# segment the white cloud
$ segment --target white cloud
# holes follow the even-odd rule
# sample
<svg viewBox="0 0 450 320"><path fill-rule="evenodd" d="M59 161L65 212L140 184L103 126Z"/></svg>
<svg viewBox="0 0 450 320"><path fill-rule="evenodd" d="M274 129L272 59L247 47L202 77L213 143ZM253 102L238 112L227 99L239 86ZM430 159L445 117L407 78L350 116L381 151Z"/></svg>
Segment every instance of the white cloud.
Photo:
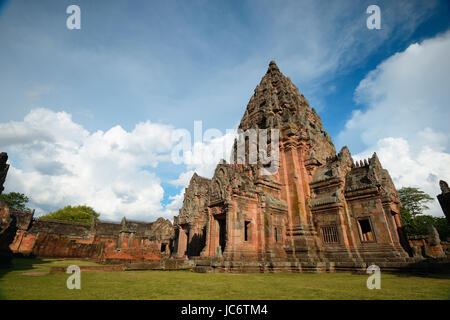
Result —
<svg viewBox="0 0 450 320"><path fill-rule="evenodd" d="M185 157L185 160L188 168L195 172L199 175L208 178L212 178L217 164L223 159L229 163L233 144L236 137L234 132L229 131L228 133L214 138L209 141L206 140L202 142L195 143L192 149L192 152L188 152Z"/></svg>
<svg viewBox="0 0 450 320"><path fill-rule="evenodd" d="M19 143L30 143L34 141L51 141L52 137L48 135L45 131L38 127L32 127L28 126L23 122L12 122L8 123L0 123L0 130L1 134L0 139L0 147L5 147Z"/></svg>
<svg viewBox="0 0 450 320"><path fill-rule="evenodd" d="M411 45L403 52L397 53L382 63L361 81L355 93L355 100L364 105L365 109L355 110L346 124L346 128L338 135L338 144L360 145L364 151L354 157L358 159L369 156L373 151L377 152L384 167L388 169L398 189L403 186L414 186L422 189L433 197L440 193L438 180L450 180L450 155L449 151L450 133L450 109L448 105L450 98L450 61L447 56L450 51L450 31L442 35ZM434 215L442 215L442 211L435 200L430 212Z"/></svg>
<svg viewBox="0 0 450 320"><path fill-rule="evenodd" d="M145 168L156 167L159 162L169 160L172 127L147 121L137 124L130 133L117 125L105 132L101 131L90 133L78 124L73 122L70 115L64 112L54 112L47 109L34 109L26 116L23 122L0 124L0 129L5 128L10 130L0 130L0 141L4 141L11 158L20 158L20 165L10 161L11 167L7 177L6 190L22 192L30 196L33 204L38 207L38 212L43 212L43 208L58 208L67 205L87 204L100 211L102 219L119 220L123 215L133 219L153 220L160 216L170 217L172 213L165 210L161 203L164 193L159 177Z"/></svg>
<svg viewBox="0 0 450 320"><path fill-rule="evenodd" d="M183 189L176 195L168 198L172 200L165 208L168 214L178 215L179 210L183 204L185 188L187 188L194 173L207 178L212 178L216 167L220 160L224 159L228 160L230 157L233 143L236 136L235 131L229 130L226 134L220 135L210 139L205 139L205 133L202 141L195 143L193 148L185 154L183 158L187 168L187 171L181 173L177 179L171 181L172 184L178 186L183 186ZM208 130L204 132L207 134Z"/></svg>
<svg viewBox="0 0 450 320"><path fill-rule="evenodd" d="M199 175L204 177L211 178L218 163L223 159L229 162L231 154L232 146L237 135L235 129L227 129L225 133L213 128L208 129L203 132L201 126L196 128L194 124L194 132L199 131L194 136L194 144L191 144L192 140L190 133L184 129L173 135L176 143L171 155L174 163L178 163L182 162L186 165L187 171L181 173L177 179L171 181L172 184L179 186L187 186L194 171Z"/></svg>
<svg viewBox="0 0 450 320"><path fill-rule="evenodd" d="M184 196L185 190L184 187L180 192L180 193L174 196L170 196L169 199L173 201L166 205L165 209L167 218L171 220L173 223L173 218L174 216L178 216L179 212L179 210L182 206L184 200Z"/></svg>
<svg viewBox="0 0 450 320"><path fill-rule="evenodd" d="M129 133L120 126L115 126L106 131L89 132L72 120L71 115L65 112L56 112L43 108L31 110L21 122L0 123L0 142L12 158L20 161L10 161L11 167L7 177L6 192L15 191L21 192L31 197L31 206L41 213L68 205L87 204L100 212L103 219L118 220L123 216L133 219L153 220L160 216L171 218L176 215L183 202L184 188L177 194L169 197L169 202L165 207L161 204L164 194L159 176L149 170L157 167L160 162L171 161L173 127L148 121L139 123ZM173 185L187 187L194 172L202 176L211 178L220 159L229 157L234 137L232 133L206 136L215 130L205 130L202 141L196 143L194 148L184 154L184 170L176 180L170 181Z"/></svg>
<svg viewBox="0 0 450 320"><path fill-rule="evenodd" d="M436 216L442 215L442 211L435 197L440 192L439 185L439 180L450 176L450 168L448 165L450 162L450 154L425 146L417 152L412 152L410 145L404 138L394 138L390 137L381 139L378 141L377 145L364 152L357 154L352 157L356 160L360 160L370 157L375 149L383 167L388 169L396 187L398 188L411 186L412 187L417 187L424 191L434 198L433 202L430 206L430 210L428 213Z"/></svg>
<svg viewBox="0 0 450 320"><path fill-rule="evenodd" d="M182 172L177 179L170 181L173 185L187 187L192 176L192 175L196 172L192 170L188 170L190 171Z"/></svg>

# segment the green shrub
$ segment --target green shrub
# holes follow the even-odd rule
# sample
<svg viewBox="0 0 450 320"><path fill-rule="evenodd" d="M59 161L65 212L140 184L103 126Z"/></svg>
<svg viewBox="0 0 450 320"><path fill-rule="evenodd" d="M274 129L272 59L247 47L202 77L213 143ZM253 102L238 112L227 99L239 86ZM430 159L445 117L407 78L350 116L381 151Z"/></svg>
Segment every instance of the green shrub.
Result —
<svg viewBox="0 0 450 320"><path fill-rule="evenodd" d="M82 222L87 223L91 223L95 220L98 219L99 215L94 209L90 207L85 205L76 206L72 207L70 205L58 210L39 217L39 219L49 219L69 221Z"/></svg>

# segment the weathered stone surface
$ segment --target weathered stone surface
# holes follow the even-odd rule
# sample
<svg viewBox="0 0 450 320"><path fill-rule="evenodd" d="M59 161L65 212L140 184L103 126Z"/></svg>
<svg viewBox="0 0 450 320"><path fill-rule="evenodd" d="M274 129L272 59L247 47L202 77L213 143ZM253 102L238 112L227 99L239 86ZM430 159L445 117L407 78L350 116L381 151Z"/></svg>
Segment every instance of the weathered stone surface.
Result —
<svg viewBox="0 0 450 320"><path fill-rule="evenodd" d="M302 95L291 81L281 73L274 61L271 61L266 74L262 79L260 83L255 89L254 93L249 102L246 110L240 124L239 128L243 130L254 129L280 129L281 139L287 144L297 145L302 144L302 150L307 160L312 164L323 164L329 156L335 156L335 148L328 133L323 129L322 122L320 118L314 109L310 109L308 100Z"/></svg>
<svg viewBox="0 0 450 320"><path fill-rule="evenodd" d="M123 218L122 223L95 221L91 224L53 220L33 219L34 211L24 211L10 210L5 203L0 203L0 264L8 265L13 253L43 257L68 258L90 258L100 262L118 263L122 262L159 260L169 256L173 249L174 230L171 221L161 218L152 223L132 221ZM1 193L9 166L6 162L8 158L6 153L0 153L0 193Z"/></svg>
<svg viewBox="0 0 450 320"><path fill-rule="evenodd" d="M174 218L175 235L179 241L175 243L174 256L178 258L181 258L187 255L199 255L205 243L207 214L206 207L209 191L210 180L194 173L190 181L188 188L186 188L184 198L183 205L178 216Z"/></svg>
<svg viewBox="0 0 450 320"><path fill-rule="evenodd" d="M192 269L201 272L308 272L365 271L368 265L375 263L385 270L442 270L440 262L449 260L444 254L450 249L447 243L437 244L435 232L433 237L408 240L405 236L400 216L400 200L388 171L383 168L376 154L363 161L355 162L346 146L337 154L331 138L324 129L319 116L290 80L281 73L275 63L271 62L268 69L250 100L239 126L240 130L253 130L258 133L265 129L278 129L280 134L278 151L269 144L270 155L278 153L279 157L269 164L249 162L252 146L244 134L234 143L231 163L220 161L211 180L194 174L185 193L183 205L173 224L163 218L151 223L130 221L125 218L119 223L96 221L92 225L76 223L33 219L33 212L11 212L4 206L0 208L0 227L7 226L14 240L9 247L15 252L46 257L67 257L88 258L107 263L126 263L126 270L153 269ZM268 176L264 169L274 163L279 170ZM244 144L244 161L240 162L238 149ZM450 195L446 186L442 194ZM0 174L7 171L7 164L3 168ZM429 265L426 258L432 259L433 264Z"/></svg>
<svg viewBox="0 0 450 320"><path fill-rule="evenodd" d="M122 265L105 265L101 266L81 266L80 269L81 272L116 272L125 271L125 267ZM67 267L51 267L49 273L53 274L62 273L66 273L67 269Z"/></svg>
<svg viewBox="0 0 450 320"><path fill-rule="evenodd" d="M382 166L376 154L369 159L355 163L346 146L337 154L331 138L324 129L319 116L289 79L282 74L275 63L271 62L267 71L250 100L239 127L243 130L278 129L280 133L278 171L272 175L262 175L262 163L249 163L248 159L251 146L244 134L234 143L232 163L220 162L211 180L203 179L200 184L194 176L186 192L185 201L175 224L179 231L181 225L206 225L204 247L198 259L198 251L187 250L192 242L185 232L175 233L178 256L186 254L197 262L198 269L203 272L209 270L239 272L246 270L311 272L335 270L334 262L355 267L359 264L364 265L368 262L385 261L404 263L410 259L407 252L411 250L404 234L400 214L400 200L388 172ZM238 162L238 149L245 143L245 161ZM205 265L205 259L215 263Z"/></svg>
<svg viewBox="0 0 450 320"><path fill-rule="evenodd" d="M448 253L449 245L447 242L441 242L437 231L432 225L428 225L428 235L423 235L409 236L408 238L413 252L413 256L422 259L428 259L447 258L448 261L449 251Z"/></svg>
<svg viewBox="0 0 450 320"><path fill-rule="evenodd" d="M446 181L441 180L439 183L440 185L441 190L441 194L437 195L437 197L448 223L450 226L450 189Z"/></svg>
<svg viewBox="0 0 450 320"><path fill-rule="evenodd" d="M16 225L16 221L14 217L10 213L9 209L6 203L0 202L0 266L9 266L12 256L12 252L9 247L10 244L13 240L17 229ZM4 189L3 183L4 184L9 167L9 164L7 164L8 157L6 153L2 152L0 155L0 195Z"/></svg>
<svg viewBox="0 0 450 320"><path fill-rule="evenodd" d="M440 245L441 242L440 241L439 234L435 227L431 224L430 223L427 227L428 231L428 240L431 246L436 246Z"/></svg>
<svg viewBox="0 0 450 320"><path fill-rule="evenodd" d="M4 186L3 186L6 179L7 173L9 168L9 164L6 163L8 159L7 153L3 152L1 153L0 154L0 194L3 192L4 188Z"/></svg>
<svg viewBox="0 0 450 320"><path fill-rule="evenodd" d="M91 224L53 220L33 219L33 212L23 212L13 211L12 216L17 220L17 230L10 246L12 252L41 257L68 258L89 258L97 261L111 263L118 263L136 261L146 261L159 260L170 255L173 245L172 241L174 233L172 223L168 220L161 218L152 223L132 221L123 218L121 223L116 223L96 221Z"/></svg>
<svg viewBox="0 0 450 320"><path fill-rule="evenodd" d="M9 266L12 256L12 252L9 247L15 236L17 230L16 221L15 217L10 214L9 207L4 203L0 201L0 266Z"/></svg>

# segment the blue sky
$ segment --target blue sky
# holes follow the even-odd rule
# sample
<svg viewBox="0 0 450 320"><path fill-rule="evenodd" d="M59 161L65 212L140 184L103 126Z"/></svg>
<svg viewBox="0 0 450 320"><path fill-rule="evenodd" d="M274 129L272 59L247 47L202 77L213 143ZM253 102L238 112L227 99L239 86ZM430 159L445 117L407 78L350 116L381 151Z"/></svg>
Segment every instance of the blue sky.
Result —
<svg viewBox="0 0 450 320"><path fill-rule="evenodd" d="M175 213L182 199L182 190L193 169L207 176L213 169L174 164L163 159L172 146L158 139L177 127L192 131L194 120L202 120L204 128L216 128L222 131L236 127L255 88L264 74L270 60L275 60L283 73L290 78L318 112L338 149L347 144L356 158L392 148L401 148L410 169L423 166L429 143L414 136L415 132L440 143L433 146L434 163L410 179L386 155L386 165L398 187L407 184L419 186L434 196L438 193L436 179L450 179L449 172L443 169L449 150L449 130L445 124L449 112L444 100L435 101L428 94L447 95L448 87L441 83L428 91L418 92L413 102L432 101L441 119L410 113L407 104L397 112L419 126L411 132L393 122L387 126L377 111L407 99L399 96L381 101L372 87L360 84L375 84L385 97L394 96L380 81L401 63L411 61L412 45L418 44L426 57L439 57L446 48L446 32L450 26L450 10L448 1L112 1L0 1L0 126L6 129L0 135L0 147L9 154L12 167L6 186L7 191L19 191L29 194L35 207L42 213L66 204L88 203L101 211L103 217L114 220L126 215L149 221L160 215L169 217ZM366 26L366 7L376 3L381 9L381 30L369 30ZM76 3L81 9L81 30L67 30L66 7ZM370 132L351 123L366 123L364 116L373 118ZM415 79L422 77L415 63L411 68ZM156 134L154 139L141 136L147 129ZM390 80L409 84L391 74ZM135 170L121 168L121 164L136 166ZM421 161L413 157L421 152L425 155ZM102 147L109 144L111 148L101 154ZM77 184L92 186L89 192ZM110 170L101 175L102 165ZM128 145L139 146L130 151ZM440 214L435 206L432 214ZM144 123L140 131L135 126Z"/></svg>

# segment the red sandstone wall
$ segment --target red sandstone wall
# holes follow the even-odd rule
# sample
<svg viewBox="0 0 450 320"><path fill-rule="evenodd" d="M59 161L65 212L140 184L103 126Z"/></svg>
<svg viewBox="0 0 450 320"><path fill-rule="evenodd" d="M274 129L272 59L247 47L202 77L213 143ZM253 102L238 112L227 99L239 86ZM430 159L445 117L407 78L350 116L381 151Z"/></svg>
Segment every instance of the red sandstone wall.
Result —
<svg viewBox="0 0 450 320"><path fill-rule="evenodd" d="M423 237L417 236L408 240L411 247L416 247L418 251L417 253L420 255L424 256L428 256L436 258L444 257L448 255L448 243L445 242L437 245L431 245L428 240L425 236Z"/></svg>
<svg viewBox="0 0 450 320"><path fill-rule="evenodd" d="M97 222L93 225L73 222L45 220L32 220L32 214L17 212L16 217L20 222L14 240L9 246L11 251L27 255L31 254L38 257L57 258L89 258L99 261L112 262L158 260L170 254L170 239L160 228L172 228L171 224L167 227L167 221L160 221L155 224L147 223L131 222L127 225L125 220L122 224ZM131 226L135 231L125 232L119 230ZM165 252L161 252L161 243L165 244ZM152 226L156 228L158 232L153 232ZM140 236L135 235L140 232ZM150 236L155 239L150 240Z"/></svg>
<svg viewBox="0 0 450 320"><path fill-rule="evenodd" d="M29 254L44 258L91 258L95 260L109 262L132 261L158 260L170 254L168 245L166 251L161 253L161 241L151 241L147 239L137 238L131 239L124 237L122 241L122 246L118 249L118 237L98 237L87 239L82 239L51 234L43 234L35 235L22 231L18 231L15 240L10 246L11 250L16 253Z"/></svg>
<svg viewBox="0 0 450 320"><path fill-rule="evenodd" d="M76 258L95 257L100 255L102 251L102 244L82 243L85 241L77 241L80 240L57 235L43 234L37 236L32 251L33 254L39 257L61 257Z"/></svg>
<svg viewBox="0 0 450 320"><path fill-rule="evenodd" d="M144 238L137 238L123 237L120 248L118 247L119 239L110 239L101 237L103 238L96 238L95 242L100 242L104 243L102 254L97 259L104 262L138 261L145 261L149 260L153 261L160 260L170 254L169 248L168 244L165 252L161 252L161 241L151 240Z"/></svg>

